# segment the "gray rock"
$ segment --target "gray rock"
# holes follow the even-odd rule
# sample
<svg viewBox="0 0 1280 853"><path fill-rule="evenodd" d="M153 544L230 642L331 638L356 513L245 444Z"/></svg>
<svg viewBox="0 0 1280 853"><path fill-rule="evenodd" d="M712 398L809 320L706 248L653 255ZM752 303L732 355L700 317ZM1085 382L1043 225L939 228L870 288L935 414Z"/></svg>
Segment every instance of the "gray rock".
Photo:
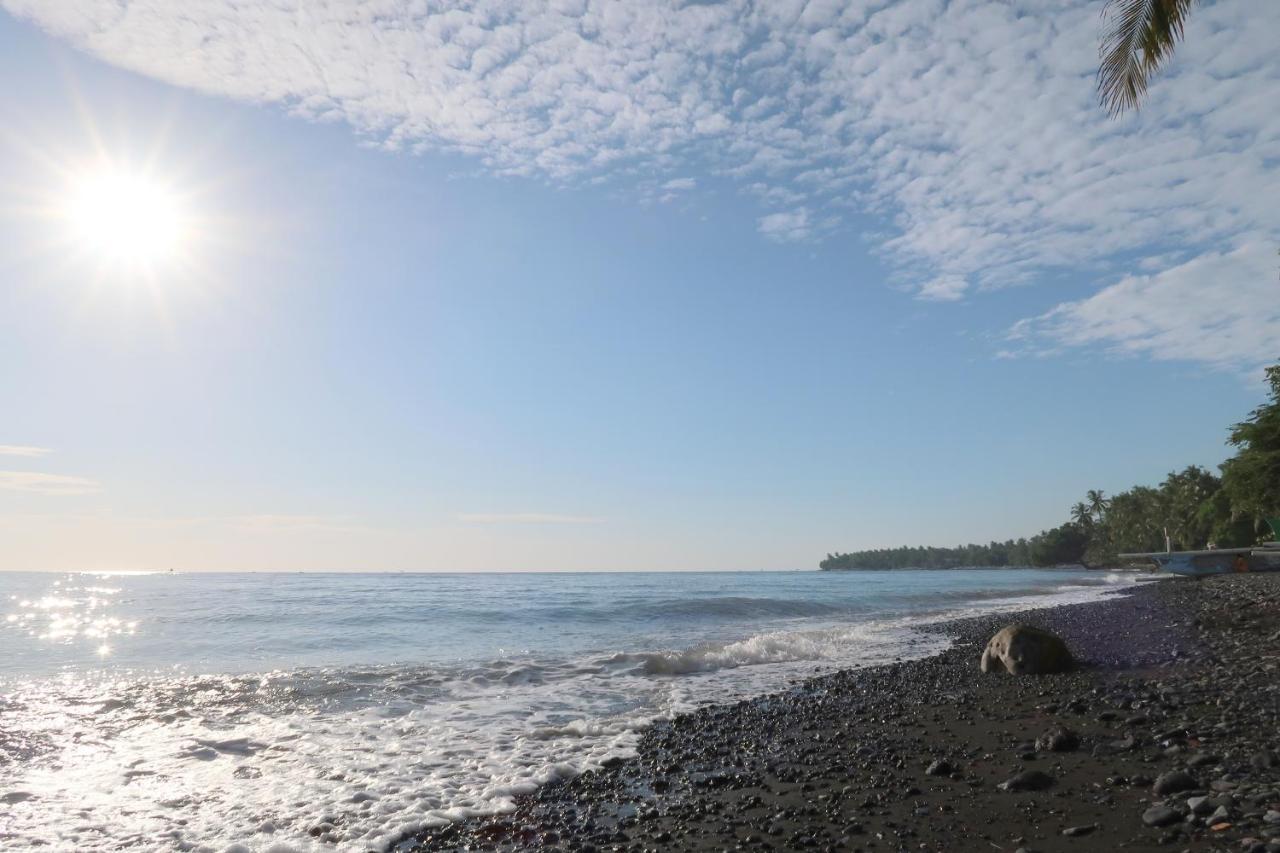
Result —
<svg viewBox="0 0 1280 853"><path fill-rule="evenodd" d="M1208 796L1197 796L1186 799L1187 808L1195 815L1203 816L1211 813L1214 809L1214 805Z"/></svg>
<svg viewBox="0 0 1280 853"><path fill-rule="evenodd" d="M1007 672L1015 675L1063 672L1073 667L1074 661L1065 643L1053 633L1024 624L1014 624L1001 629L988 643L981 657L980 666L982 672Z"/></svg>
<svg viewBox="0 0 1280 853"><path fill-rule="evenodd" d="M1182 820L1182 815L1174 809L1164 805L1157 805L1149 808L1142 814L1142 820L1145 825L1153 827L1162 827L1171 825Z"/></svg>
<svg viewBox="0 0 1280 853"><path fill-rule="evenodd" d="M1028 770L1017 774L1004 782L1000 783L997 787L1002 790L1010 792L1035 791L1045 790L1054 784L1053 777L1039 770Z"/></svg>
<svg viewBox="0 0 1280 853"><path fill-rule="evenodd" d="M1062 835L1068 837L1079 837L1087 835L1097 829L1097 824L1083 825L1070 827L1062 831Z"/></svg>
<svg viewBox="0 0 1280 853"><path fill-rule="evenodd" d="M1074 732L1064 727L1056 727L1047 731L1036 740L1035 747L1041 751L1062 752L1074 751L1080 747L1080 737Z"/></svg>
<svg viewBox="0 0 1280 853"><path fill-rule="evenodd" d="M1188 760L1187 765L1192 768L1196 768L1215 765L1221 761L1220 757L1216 755L1207 753L1199 753Z"/></svg>
<svg viewBox="0 0 1280 853"><path fill-rule="evenodd" d="M926 769L926 775L935 776L945 776L951 774L954 770L953 766L945 760L940 759L932 762Z"/></svg>
<svg viewBox="0 0 1280 853"><path fill-rule="evenodd" d="M1198 785L1197 781L1188 772L1178 770L1165 773L1157 777L1152 789L1156 795L1163 796L1183 791L1195 789Z"/></svg>

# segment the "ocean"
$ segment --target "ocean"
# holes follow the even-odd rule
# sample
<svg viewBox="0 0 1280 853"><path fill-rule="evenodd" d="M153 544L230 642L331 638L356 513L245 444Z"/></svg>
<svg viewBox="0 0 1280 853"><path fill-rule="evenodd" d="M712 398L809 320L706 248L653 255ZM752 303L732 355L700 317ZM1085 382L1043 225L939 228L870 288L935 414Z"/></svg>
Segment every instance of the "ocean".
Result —
<svg viewBox="0 0 1280 853"><path fill-rule="evenodd" d="M387 850L408 833L474 814L508 810L513 796L630 754L643 728L681 711L781 689L816 672L922 657L946 648L948 637L921 627L951 618L1096 599L1134 583L1134 577L1077 570L1004 569L939 571L511 574L0 573L0 845L3 849L285 851Z"/></svg>

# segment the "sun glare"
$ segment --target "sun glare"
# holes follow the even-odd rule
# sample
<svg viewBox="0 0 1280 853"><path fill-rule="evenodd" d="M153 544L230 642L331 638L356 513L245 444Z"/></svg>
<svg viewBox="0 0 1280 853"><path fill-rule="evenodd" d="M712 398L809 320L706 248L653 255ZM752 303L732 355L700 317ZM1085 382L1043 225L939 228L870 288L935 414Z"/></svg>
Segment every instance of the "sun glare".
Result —
<svg viewBox="0 0 1280 853"><path fill-rule="evenodd" d="M84 177L75 183L65 210L73 242L87 254L104 263L125 268L153 268L173 258L181 249L185 234L184 212L178 196L161 182L146 176L119 172L105 172Z"/></svg>

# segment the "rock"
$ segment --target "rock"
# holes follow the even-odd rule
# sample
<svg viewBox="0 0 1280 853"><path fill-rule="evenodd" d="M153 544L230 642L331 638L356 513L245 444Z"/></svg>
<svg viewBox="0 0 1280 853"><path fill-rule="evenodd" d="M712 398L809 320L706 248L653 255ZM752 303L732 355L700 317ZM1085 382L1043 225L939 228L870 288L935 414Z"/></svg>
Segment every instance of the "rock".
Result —
<svg viewBox="0 0 1280 853"><path fill-rule="evenodd" d="M1036 748L1041 751L1064 752L1074 751L1080 747L1080 738L1076 733L1063 727L1056 727L1044 733L1035 743Z"/></svg>
<svg viewBox="0 0 1280 853"><path fill-rule="evenodd" d="M1000 783L997 787L1002 790L1010 792L1035 791L1045 790L1054 784L1053 777L1039 770L1029 770L1017 774L1004 782Z"/></svg>
<svg viewBox="0 0 1280 853"><path fill-rule="evenodd" d="M1156 795L1163 796L1197 788L1198 784L1194 777L1184 771L1170 771L1157 777L1152 789Z"/></svg>
<svg viewBox="0 0 1280 853"><path fill-rule="evenodd" d="M1202 816L1209 814L1214 810L1214 805L1208 796L1196 796L1187 799L1186 803L1189 810L1195 815Z"/></svg>
<svg viewBox="0 0 1280 853"><path fill-rule="evenodd" d="M1008 625L996 633L988 643L981 657L980 667L983 672L994 672L1005 671L1014 675L1056 673L1070 669L1075 663L1063 640L1050 632L1024 624Z"/></svg>
<svg viewBox="0 0 1280 853"><path fill-rule="evenodd" d="M951 774L954 770L953 766L945 760L940 759L932 762L926 769L926 775L935 776L945 776Z"/></svg>
<svg viewBox="0 0 1280 853"><path fill-rule="evenodd" d="M1197 768L1211 766L1220 763L1221 759L1219 756L1209 753L1199 753L1188 760L1187 765L1192 768Z"/></svg>
<svg viewBox="0 0 1280 853"><path fill-rule="evenodd" d="M1163 805L1157 805L1149 808L1142 814L1142 820L1145 825L1152 827L1163 827L1182 821L1182 815L1174 809Z"/></svg>
<svg viewBox="0 0 1280 853"><path fill-rule="evenodd" d="M1068 837L1079 837L1087 835L1093 832L1097 828L1097 824L1085 825L1070 827L1062 831L1062 835Z"/></svg>

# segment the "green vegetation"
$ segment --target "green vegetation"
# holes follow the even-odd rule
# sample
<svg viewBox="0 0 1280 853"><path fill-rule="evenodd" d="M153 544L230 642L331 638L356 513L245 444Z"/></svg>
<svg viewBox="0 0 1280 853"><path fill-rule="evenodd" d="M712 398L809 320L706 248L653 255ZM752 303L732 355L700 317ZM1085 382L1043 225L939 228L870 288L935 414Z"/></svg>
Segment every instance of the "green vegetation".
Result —
<svg viewBox="0 0 1280 853"><path fill-rule="evenodd" d="M1166 534L1174 549L1191 550L1209 547L1237 547L1255 544L1265 538L1265 518L1280 516L1280 364L1266 369L1271 400L1255 409L1246 420L1232 427L1228 443L1237 449L1236 455L1221 465L1221 477L1196 465L1169 474L1158 487L1137 486L1108 498L1102 491L1092 490L1070 509L1071 521L1030 538L953 547L904 547L828 555L819 565L823 570L922 568L946 568L966 566L1041 566L1075 563L1110 565L1118 563L1120 553L1164 550Z"/></svg>
<svg viewBox="0 0 1280 853"><path fill-rule="evenodd" d="M1196 0L1109 0L1104 10L1104 17L1110 24L1100 49L1101 60L1097 82L1102 104L1114 116L1139 106L1147 90L1150 78L1169 60L1177 43L1183 36L1186 20Z"/></svg>

